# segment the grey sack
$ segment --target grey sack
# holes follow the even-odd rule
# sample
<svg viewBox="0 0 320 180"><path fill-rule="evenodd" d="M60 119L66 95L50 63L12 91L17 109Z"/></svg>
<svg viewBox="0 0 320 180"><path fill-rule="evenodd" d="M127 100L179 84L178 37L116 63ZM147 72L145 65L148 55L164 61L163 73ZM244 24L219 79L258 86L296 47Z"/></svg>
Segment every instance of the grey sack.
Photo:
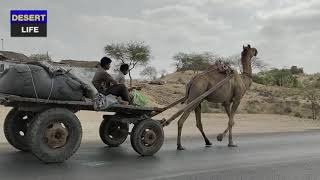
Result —
<svg viewBox="0 0 320 180"><path fill-rule="evenodd" d="M60 70L53 72L47 71L49 70L45 68L40 65L28 64L18 64L3 72L3 73L0 77L0 93L16 95L27 97L56 100L72 100L76 101L79 100L83 100L83 97L88 93L86 88L81 81L66 71Z"/></svg>

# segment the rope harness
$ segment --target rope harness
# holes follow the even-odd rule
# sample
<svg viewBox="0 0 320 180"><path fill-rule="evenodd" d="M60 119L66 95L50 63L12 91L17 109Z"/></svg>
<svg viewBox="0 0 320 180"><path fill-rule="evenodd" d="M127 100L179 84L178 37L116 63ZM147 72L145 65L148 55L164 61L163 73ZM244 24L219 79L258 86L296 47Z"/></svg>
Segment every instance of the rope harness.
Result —
<svg viewBox="0 0 320 180"><path fill-rule="evenodd" d="M28 67L32 82L33 88L37 102L39 98L38 99L38 94L36 88L33 76L31 69L29 65L27 65ZM47 104L48 102L49 101L52 94L54 83L55 79L55 75L53 75L51 82L51 86L49 94L47 100Z"/></svg>
<svg viewBox="0 0 320 180"><path fill-rule="evenodd" d="M210 72L218 70L219 73L222 73L227 75L226 79L227 78L231 79L228 77L232 75L234 70L227 64L221 61L222 60L217 60L219 61L216 61L214 65L215 65L215 67L211 69L209 69L205 71L198 74L199 75L204 75L210 73ZM183 104L186 99L188 94L189 94L190 88L192 86L189 86L187 92L186 91L186 96L184 101L182 102ZM193 82L192 81L196 76L191 79L189 83Z"/></svg>

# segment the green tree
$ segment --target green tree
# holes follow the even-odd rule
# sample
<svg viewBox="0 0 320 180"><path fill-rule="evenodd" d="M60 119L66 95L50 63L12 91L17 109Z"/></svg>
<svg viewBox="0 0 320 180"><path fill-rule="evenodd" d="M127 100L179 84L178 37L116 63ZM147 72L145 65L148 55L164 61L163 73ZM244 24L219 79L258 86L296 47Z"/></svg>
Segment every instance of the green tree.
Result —
<svg viewBox="0 0 320 180"><path fill-rule="evenodd" d="M215 56L211 53L207 52L201 53L185 53L179 52L173 56L173 58L176 62L175 61L176 70L178 71L182 71L191 70L195 73L199 73L197 72L200 71L204 70L212 63L215 58Z"/></svg>
<svg viewBox="0 0 320 180"><path fill-rule="evenodd" d="M111 57L115 59L117 62L117 67L121 64L125 63L129 64L129 68L130 86L132 86L132 80L131 71L135 68L139 66L146 66L150 59L151 54L149 46L144 44L144 42L129 42L127 43L115 43L107 44L104 49L106 54Z"/></svg>
<svg viewBox="0 0 320 180"><path fill-rule="evenodd" d="M300 85L300 83L295 75L293 74L292 73L290 69L276 69L277 68L267 71L260 72L254 75L253 76L253 81L260 84L269 85L281 86L288 87L299 87Z"/></svg>

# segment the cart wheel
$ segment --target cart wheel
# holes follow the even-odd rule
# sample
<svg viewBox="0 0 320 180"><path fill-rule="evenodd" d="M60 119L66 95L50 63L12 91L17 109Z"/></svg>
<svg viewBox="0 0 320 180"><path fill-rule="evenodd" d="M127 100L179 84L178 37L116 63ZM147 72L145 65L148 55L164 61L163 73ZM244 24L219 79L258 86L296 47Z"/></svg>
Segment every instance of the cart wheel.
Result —
<svg viewBox="0 0 320 180"><path fill-rule="evenodd" d="M42 161L46 163L52 163L63 162L74 154L78 149L80 145L82 136L82 128L80 123L78 119L75 114L70 111L66 109L58 108L53 108L44 111L36 115L33 121L30 125L27 136L30 149L35 156Z"/></svg>
<svg viewBox="0 0 320 180"><path fill-rule="evenodd" d="M106 144L111 147L116 147L122 144L126 139L128 135L129 127L128 123L124 123L112 120L113 119L104 119L101 124L100 127L99 132L101 140Z"/></svg>
<svg viewBox="0 0 320 180"><path fill-rule="evenodd" d="M164 139L164 134L163 129L160 123L154 120L144 120L135 125L131 133L131 144L134 150L138 153L143 156L149 156L155 154L161 147L163 143Z"/></svg>
<svg viewBox="0 0 320 180"><path fill-rule="evenodd" d="M6 117L4 123L4 133L7 140L12 146L19 150L24 151L28 151L29 149L26 137L28 126L32 119L34 115L32 112L22 111L20 111L16 108L12 108Z"/></svg>

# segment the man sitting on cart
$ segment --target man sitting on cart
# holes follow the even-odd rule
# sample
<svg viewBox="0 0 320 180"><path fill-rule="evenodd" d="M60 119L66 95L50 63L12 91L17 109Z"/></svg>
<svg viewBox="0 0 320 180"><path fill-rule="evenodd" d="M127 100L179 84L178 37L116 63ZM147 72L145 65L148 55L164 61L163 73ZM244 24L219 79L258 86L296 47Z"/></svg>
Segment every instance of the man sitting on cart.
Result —
<svg viewBox="0 0 320 180"><path fill-rule="evenodd" d="M117 73L114 77L114 81L115 80L120 84L125 84L125 77L129 72L129 65L124 63L125 64L121 64L118 74ZM129 92L133 90L139 90L143 89L141 87L131 86L127 88L129 89L128 90Z"/></svg>
<svg viewBox="0 0 320 180"><path fill-rule="evenodd" d="M114 81L115 80L120 84L125 84L125 76L128 74L129 70L129 65L127 64L122 64L120 67L118 74L117 73L114 77Z"/></svg>
<svg viewBox="0 0 320 180"><path fill-rule="evenodd" d="M112 61L111 59L107 57L103 57L100 61L100 66L96 72L93 78L92 82L95 87L98 91L100 93L104 95L108 95L111 94L118 97L121 97L123 101L129 102L129 93L127 88L124 84L120 84L115 80L112 77L112 76L106 71L110 69L110 65Z"/></svg>

